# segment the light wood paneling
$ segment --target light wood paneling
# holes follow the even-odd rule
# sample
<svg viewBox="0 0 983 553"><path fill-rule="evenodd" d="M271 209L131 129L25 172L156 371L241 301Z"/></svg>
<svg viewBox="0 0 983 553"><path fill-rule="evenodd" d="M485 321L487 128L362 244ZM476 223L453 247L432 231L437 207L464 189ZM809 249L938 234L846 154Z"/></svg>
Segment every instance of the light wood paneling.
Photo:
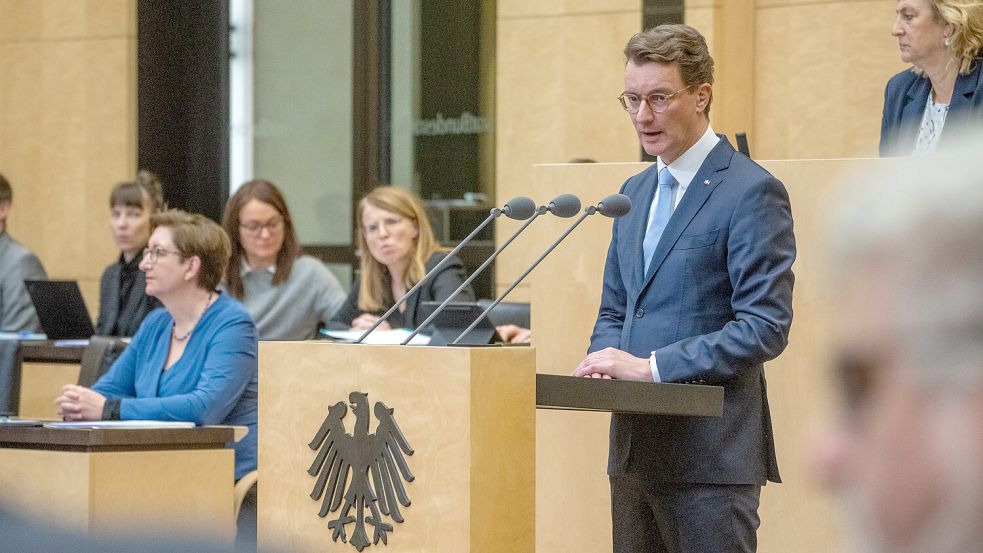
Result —
<svg viewBox="0 0 983 553"><path fill-rule="evenodd" d="M798 252L795 266L794 320L788 348L778 359L766 365L770 401L783 484L766 486L762 495L759 552L840 552L833 507L828 496L814 486L808 473L811 431L831 406L830 376L830 326L833 322L826 264L822 254L826 234L822 228L831 205L842 198L835 184L852 171L890 164L891 160L766 161L762 165L785 183L791 198ZM537 414L537 552L592 552L610 549L609 493L606 472L608 416L589 413L541 412ZM531 275L535 307L532 312L538 372L568 375L585 354L597 312L604 261L610 237L610 222L599 217L589 219ZM569 191L589 197L618 189L625 178L642 170L645 164L602 164L590 166L538 166L531 173L546 193ZM530 231L543 242L559 232L560 221L550 221Z"/></svg>
<svg viewBox="0 0 983 553"><path fill-rule="evenodd" d="M192 536L196 534L227 542L234 537L233 471L234 451L227 449L90 453L0 448L0 487L5 507L26 515L41 518L56 526L76 531L113 535L128 532Z"/></svg>
<svg viewBox="0 0 983 553"><path fill-rule="evenodd" d="M895 2L887 0L849 2L814 2L758 7L756 18L755 71L755 95L754 156L760 159L867 157L877 155L884 88L889 77L905 67L900 61L895 40L889 35Z"/></svg>
<svg viewBox="0 0 983 553"><path fill-rule="evenodd" d="M19 415L26 418L49 419L60 419L53 401L59 396L64 385L77 383L80 371L80 365L67 363L54 363L24 362L21 369L22 373L19 409Z"/></svg>
<svg viewBox="0 0 983 553"><path fill-rule="evenodd" d="M367 392L370 405L380 400L395 410L393 415L415 453L406 459L415 479L406 488L413 505L402 510L406 522L394 524L387 551L532 551L534 526L534 420L535 406L534 351L529 348L446 348L349 345L320 342L260 342L259 469L262 492L259 496L259 540L262 545L289 551L348 551L352 546L332 541L328 521L339 513L319 518L320 502L309 498L315 479L306 473L316 454L308 446L332 404L347 400L351 391ZM350 430L355 417L349 412L345 423Z"/></svg>
<svg viewBox="0 0 983 553"><path fill-rule="evenodd" d="M135 3L131 0L0 0L0 43L46 40L77 40L81 39L131 36L135 34Z"/></svg>
<svg viewBox="0 0 983 553"><path fill-rule="evenodd" d="M48 0L34 1L0 0L0 82L4 83L0 97L0 168L14 187L14 205L8 222L10 233L39 256L51 279L78 279L90 312L95 316L98 306L98 280L103 270L118 255L108 228L108 196L112 186L135 175L136 133L135 0Z"/></svg>
<svg viewBox="0 0 983 553"><path fill-rule="evenodd" d="M601 161L615 161L638 158L640 152L636 136L628 118L615 99L623 89L623 48L627 38L640 29L640 3L633 12L503 19L499 9L498 36L496 154L496 197L503 201L520 194L528 195L538 202L548 202L550 198L530 175L530 167L535 163L562 163L574 158L591 158ZM500 291L522 272L548 244L521 237L496 262L496 278ZM513 221L498 222L496 234L500 244L516 227ZM510 298L518 301L528 299L520 289Z"/></svg>
<svg viewBox="0 0 983 553"><path fill-rule="evenodd" d="M550 17L591 14L609 14L617 12L631 12L639 14L640 21L641 2L637 0L542 0L535 2L529 2L521 0L500 0L496 2L497 5L498 18L517 18Z"/></svg>

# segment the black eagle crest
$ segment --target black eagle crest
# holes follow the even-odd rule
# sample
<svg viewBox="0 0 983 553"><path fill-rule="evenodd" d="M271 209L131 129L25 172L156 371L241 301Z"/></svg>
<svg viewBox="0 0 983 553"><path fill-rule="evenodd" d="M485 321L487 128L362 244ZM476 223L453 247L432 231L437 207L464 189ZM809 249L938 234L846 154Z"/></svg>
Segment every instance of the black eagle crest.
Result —
<svg viewBox="0 0 983 553"><path fill-rule="evenodd" d="M370 545L365 527L366 523L374 527L372 544L387 543L387 535L394 527L383 520L383 514L400 523L404 521L399 506L409 507L411 503L403 484L403 479L409 482L414 480L403 454L412 455L413 451L393 418L393 409L381 402L375 402L374 410L378 423L375 434L369 434L370 415L367 394L353 391L349 396L350 406L356 417L353 434L347 433L343 421L349 409L343 401L329 407L328 413L309 446L313 450L319 450L307 473L318 477L310 495L314 501L324 497L318 516L324 517L341 509L337 519L329 520L328 527L332 529L332 540L346 542L346 525L355 522L354 532L349 541L359 552ZM365 517L365 508L371 512ZM349 513L355 508L354 517Z"/></svg>

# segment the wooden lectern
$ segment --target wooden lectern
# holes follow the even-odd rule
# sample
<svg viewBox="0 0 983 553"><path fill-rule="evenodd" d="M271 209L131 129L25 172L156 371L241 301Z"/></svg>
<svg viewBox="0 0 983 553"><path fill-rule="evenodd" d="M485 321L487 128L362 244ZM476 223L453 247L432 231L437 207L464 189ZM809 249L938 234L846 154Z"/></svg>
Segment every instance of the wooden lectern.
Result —
<svg viewBox="0 0 983 553"><path fill-rule="evenodd" d="M259 350L259 474L258 539L261 546L287 551L355 551L353 544L334 541L329 522L340 518L344 503L321 518L322 500L310 498L317 479L308 472L319 451L308 447L335 403L349 404L352 391L366 394L372 415L367 432L375 433L379 422L375 408L379 401L392 409L392 417L414 453L403 456L414 480L403 482L410 506L397 505L404 523L383 515L384 522L392 526L383 543L366 547L367 551L533 552L535 547L535 354L532 348L391 346L340 344L325 342L261 342ZM356 417L349 406L344 421L346 431L352 434ZM353 539L357 520L344 525L347 540ZM373 541L374 526L364 523L368 540ZM357 507L347 514L357 519ZM372 516L366 504L364 517Z"/></svg>
<svg viewBox="0 0 983 553"><path fill-rule="evenodd" d="M359 542L372 553L374 530L371 498L363 501L364 536L353 541L360 511L355 507L346 514L352 519L344 524L346 499L357 496L357 476L392 474L392 489L402 481L410 506L396 505L404 523L381 517L393 528L386 532L387 546L377 551L532 552L536 549L535 498L536 474L535 426L536 408L643 412L693 416L721 416L723 393L718 387L595 380L535 374L535 349L526 347L450 347L357 345L322 342L261 342L259 365L259 451L258 538L261 546L288 551L352 551ZM331 450L332 439L351 441L357 417L352 411L360 400L363 420L372 411L372 422L363 422L362 433L391 436L393 427L400 430L413 454L404 454L396 439L390 440L391 472L360 469L344 480L337 507L319 516L332 484L311 498L319 476L339 458L352 459L357 455L342 444ZM413 479L406 482L398 468L400 455ZM334 539L337 527L344 526L347 543ZM366 436L360 442L370 451L375 442ZM371 409L353 392L364 394ZM385 419L390 408L393 424ZM323 450L323 463L315 461ZM574 432L567 441L578 441Z"/></svg>

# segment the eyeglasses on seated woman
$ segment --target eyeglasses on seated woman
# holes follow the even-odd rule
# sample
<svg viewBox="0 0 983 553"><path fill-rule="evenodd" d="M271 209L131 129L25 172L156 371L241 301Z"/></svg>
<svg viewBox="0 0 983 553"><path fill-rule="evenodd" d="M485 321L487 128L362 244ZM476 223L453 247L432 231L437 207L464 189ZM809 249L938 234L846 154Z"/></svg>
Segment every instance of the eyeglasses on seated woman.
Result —
<svg viewBox="0 0 983 553"><path fill-rule="evenodd" d="M107 372L90 388L67 384L55 402L59 413L65 420L141 420L186 421L201 425L221 424L247 426L250 430L244 439L234 444L236 480L256 467L257 425L257 332L252 320L242 305L228 295L216 290L228 261L230 248L229 239L219 225L201 215L172 210L153 215L150 220L151 234L139 267L146 275L146 291L164 305L146 317L127 348Z"/></svg>

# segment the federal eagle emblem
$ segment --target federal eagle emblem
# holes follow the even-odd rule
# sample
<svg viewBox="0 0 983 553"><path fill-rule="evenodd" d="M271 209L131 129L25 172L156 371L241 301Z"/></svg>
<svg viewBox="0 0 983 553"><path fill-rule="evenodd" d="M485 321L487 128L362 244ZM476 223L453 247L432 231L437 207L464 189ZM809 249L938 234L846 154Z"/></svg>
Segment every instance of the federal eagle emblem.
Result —
<svg viewBox="0 0 983 553"><path fill-rule="evenodd" d="M383 514L400 523L404 521L399 506L408 507L411 503L402 481L412 482L415 478L410 471L403 454L412 455L413 451L393 418L393 410L380 401L375 403L374 410L378 423L375 433L369 434L370 419L369 402L365 393L353 392L349 395L350 406L356 417L352 434L346 432L344 421L348 408L343 401L329 406L328 413L309 446L313 450L319 450L308 472L310 476L318 476L310 495L313 500L323 499L318 516L325 517L330 513L337 513L338 518L329 521L328 526L332 531L332 540L346 542L346 526L355 522L354 532L348 542L359 551L370 545L365 526L369 523L374 529L371 544L387 543L388 533L393 531L393 525L383 520ZM365 516L365 509L369 509L369 516Z"/></svg>

